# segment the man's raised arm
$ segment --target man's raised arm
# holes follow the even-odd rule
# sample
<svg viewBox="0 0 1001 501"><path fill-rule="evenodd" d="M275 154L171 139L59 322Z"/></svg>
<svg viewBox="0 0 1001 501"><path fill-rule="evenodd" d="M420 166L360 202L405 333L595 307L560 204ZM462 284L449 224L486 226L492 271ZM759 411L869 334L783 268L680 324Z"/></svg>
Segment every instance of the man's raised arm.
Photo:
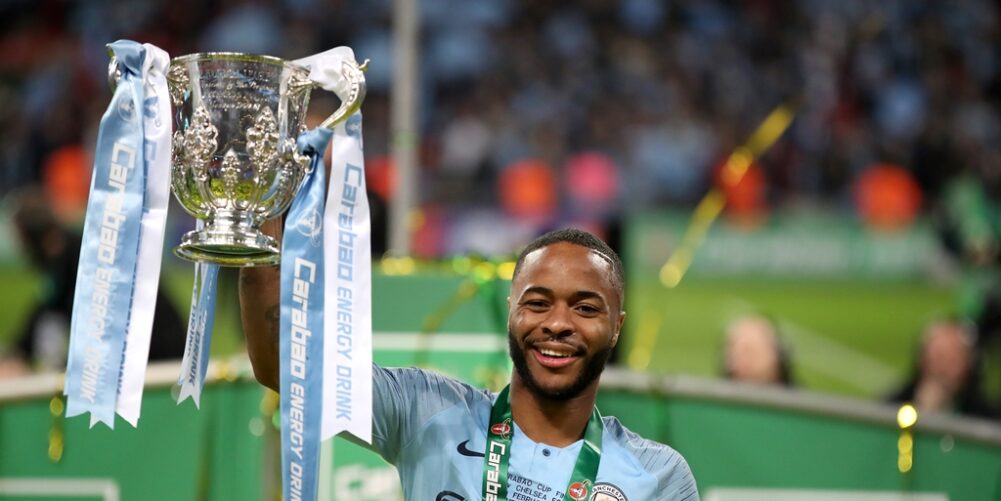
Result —
<svg viewBox="0 0 1001 501"><path fill-rule="evenodd" d="M242 327L247 343L248 354L257 380L262 384L276 391L279 389L279 372L280 270L278 266L241 268L239 278L239 295ZM263 232L276 238L281 242L282 230L282 219L278 218L262 224Z"/></svg>

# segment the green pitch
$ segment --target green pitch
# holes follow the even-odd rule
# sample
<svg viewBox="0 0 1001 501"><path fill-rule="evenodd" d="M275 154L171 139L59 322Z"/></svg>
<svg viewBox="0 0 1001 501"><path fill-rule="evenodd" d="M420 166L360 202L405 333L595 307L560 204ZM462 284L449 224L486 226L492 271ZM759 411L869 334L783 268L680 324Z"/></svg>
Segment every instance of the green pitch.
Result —
<svg viewBox="0 0 1001 501"><path fill-rule="evenodd" d="M0 301L4 305L0 310L0 353L4 352L7 346L17 334L26 320L25 318L33 304L37 303L41 295L42 284L36 275L19 266L11 265L0 267L0 281L3 285L0 289Z"/></svg>

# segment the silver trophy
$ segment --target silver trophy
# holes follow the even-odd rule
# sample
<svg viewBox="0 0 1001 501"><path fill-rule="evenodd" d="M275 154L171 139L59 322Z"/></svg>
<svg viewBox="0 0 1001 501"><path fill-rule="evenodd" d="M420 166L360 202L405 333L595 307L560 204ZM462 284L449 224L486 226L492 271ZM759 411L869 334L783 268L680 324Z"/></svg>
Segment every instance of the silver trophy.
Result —
<svg viewBox="0 0 1001 501"><path fill-rule="evenodd" d="M174 253L187 260L209 262L227 266L277 265L280 260L278 241L259 230L262 223L283 213L290 205L310 167L309 159L299 153L295 139L306 130L305 119L311 91L319 85L309 79L309 68L275 57L236 53L198 53L172 58L167 76L175 128L172 142L171 187L176 199L186 211L204 223L200 228L185 234ZM339 108L320 125L331 128L350 117L360 107L365 95L364 65L345 59L339 69L346 92ZM118 62L113 59L109 68L109 79L114 87L118 77Z"/></svg>

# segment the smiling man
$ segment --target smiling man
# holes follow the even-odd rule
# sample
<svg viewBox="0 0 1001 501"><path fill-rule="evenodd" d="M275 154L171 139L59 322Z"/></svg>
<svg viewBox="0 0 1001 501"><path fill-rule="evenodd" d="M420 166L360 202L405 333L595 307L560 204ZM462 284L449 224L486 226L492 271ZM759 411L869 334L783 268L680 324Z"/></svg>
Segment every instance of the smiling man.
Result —
<svg viewBox="0 0 1001 501"><path fill-rule="evenodd" d="M612 348L617 344L624 318L622 265L618 256L603 242L587 232L568 229L549 233L533 241L519 256L510 290L508 324L510 352L515 368L510 385L497 395L424 370L374 368L373 450L397 467L407 500L510 500L543 501L580 500L684 501L700 499L686 460L670 447L645 439L627 430L613 417L602 418L595 407L599 379ZM268 306L277 304L277 270L254 268L241 270L241 302L244 327L258 380L277 389L277 322L266 322Z"/></svg>

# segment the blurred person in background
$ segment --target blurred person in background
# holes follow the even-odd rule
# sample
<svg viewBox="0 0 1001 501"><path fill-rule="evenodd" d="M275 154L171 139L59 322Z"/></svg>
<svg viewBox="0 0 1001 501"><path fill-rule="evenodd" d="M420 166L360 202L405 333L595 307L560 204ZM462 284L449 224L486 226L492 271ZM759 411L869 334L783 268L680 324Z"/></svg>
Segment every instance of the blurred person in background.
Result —
<svg viewBox="0 0 1001 501"><path fill-rule="evenodd" d="M927 327L924 333L911 379L889 399L893 402L911 402L920 411L962 414L979 417L995 417L997 412L983 399L978 368L975 335L972 325L958 319L934 320Z"/></svg>
<svg viewBox="0 0 1001 501"><path fill-rule="evenodd" d="M982 308L976 322L979 334L977 348L982 358L985 395L1001 416L1001 283L995 283L985 296L983 301Z"/></svg>
<svg viewBox="0 0 1001 501"><path fill-rule="evenodd" d="M28 186L11 195L9 205L18 241L26 259L41 276L41 299L28 313L24 324L15 336L16 345L0 362L0 376L14 376L28 372L32 368L42 371L60 371L65 368L74 293L81 242L79 234L64 227L53 211L53 203L44 190ZM150 360L180 358L184 351L186 328L176 308L166 297L161 287L157 297L153 334L150 346Z"/></svg>
<svg viewBox="0 0 1001 501"><path fill-rule="evenodd" d="M1001 407L1001 297L1001 161L1001 155L995 149L984 146L985 141L978 142L972 139L986 134L972 125L989 118L994 126L986 128L995 132L989 136L995 144L1001 136L1001 125L994 116L989 114L981 120L955 127L956 147L964 168L945 184L932 212L932 216L943 246L958 266L961 278L958 289L958 312L975 321L977 330L975 352L979 354L979 370L985 397L997 407Z"/></svg>
<svg viewBox="0 0 1001 501"><path fill-rule="evenodd" d="M785 386L792 386L791 370L788 351L781 341L776 324L766 316L758 314L750 314L739 317L728 324L725 330L725 340L723 360L725 377L732 381L759 384L769 384Z"/></svg>

